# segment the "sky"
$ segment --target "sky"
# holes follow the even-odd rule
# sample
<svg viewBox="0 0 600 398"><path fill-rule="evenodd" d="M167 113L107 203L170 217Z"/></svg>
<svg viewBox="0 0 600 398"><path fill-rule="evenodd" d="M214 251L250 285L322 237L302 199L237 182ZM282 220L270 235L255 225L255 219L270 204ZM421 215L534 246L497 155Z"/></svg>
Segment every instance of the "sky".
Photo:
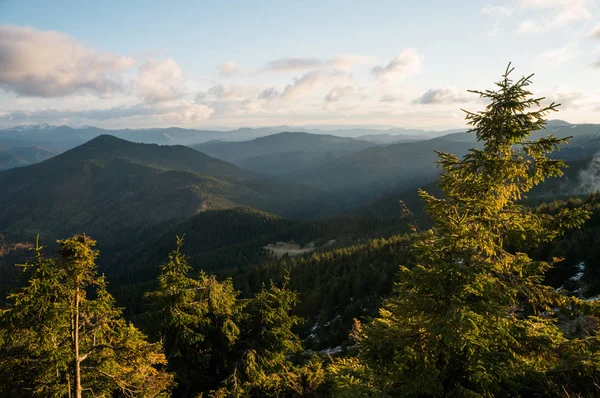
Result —
<svg viewBox="0 0 600 398"><path fill-rule="evenodd" d="M140 128L175 126L189 128L226 128L292 125L390 126L439 130L465 126L463 110L480 111L486 106L470 90L490 89L512 61L515 78L534 73L532 92L562 104L559 113L550 117L577 123L600 123L600 0L496 0L354 1L321 0L285 1L174 0L168 1L0 0L0 129L25 124L90 125L107 128Z"/></svg>

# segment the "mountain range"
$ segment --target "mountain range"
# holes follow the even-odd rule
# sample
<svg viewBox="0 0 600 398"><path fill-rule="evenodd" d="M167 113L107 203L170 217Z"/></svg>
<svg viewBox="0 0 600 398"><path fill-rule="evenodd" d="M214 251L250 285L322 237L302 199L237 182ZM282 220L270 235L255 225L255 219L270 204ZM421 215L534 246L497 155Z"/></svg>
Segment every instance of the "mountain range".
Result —
<svg viewBox="0 0 600 398"><path fill-rule="evenodd" d="M0 173L0 232L29 238L39 233L47 240L79 232L86 232L102 238L111 238L165 223L175 223L202 211L231 208L242 205L273 212L292 218L319 211L315 206L322 208L322 204L314 202L318 196L311 187L288 184L260 177L253 173L184 146L164 146L134 143L103 134L84 144L38 164L7 170Z"/></svg>
<svg viewBox="0 0 600 398"><path fill-rule="evenodd" d="M0 172L0 254L0 295L12 286L18 275L12 265L27 255L27 247L39 234L40 242L54 249L53 240L84 232L97 239L100 252L99 265L111 283L111 291L131 316L143 312L141 296L152 287L160 265L172 247L176 235L186 237L185 253L195 271L204 270L236 278L237 289L248 295L270 279L283 280L288 268L297 277L294 288L303 293L303 317L320 324L318 330L336 329L330 337L320 336L323 345L343 340L354 317L364 315L364 308L376 308L380 295L391 288L391 275L405 256L404 248L408 243L402 238L384 242L375 240L410 231L398 201L405 202L421 229L430 226L416 188L440 195L435 182L438 174L436 150L463 155L478 144L472 134L454 132L439 137L414 139L403 136L401 142L386 142L388 132L362 138L358 132L345 131L355 137L340 136L334 133L278 132L241 141L212 140L196 143L197 134L184 129L118 130L131 139L106 134L104 129L43 126L0 131L0 163L9 169ZM558 137L572 136L571 143L554 155L570 164L563 177L550 179L534 189L526 199L535 204L588 193L600 186L600 162L593 158L600 149L600 125L574 125L555 120L532 138L550 133ZM275 259L265 247L278 241L293 244L312 253L297 261L292 258ZM349 304L333 293L331 286L339 288L344 300L357 300ZM251 136L258 131L249 129L239 133ZM135 142L153 139L160 143ZM309 326L306 335L314 333Z"/></svg>

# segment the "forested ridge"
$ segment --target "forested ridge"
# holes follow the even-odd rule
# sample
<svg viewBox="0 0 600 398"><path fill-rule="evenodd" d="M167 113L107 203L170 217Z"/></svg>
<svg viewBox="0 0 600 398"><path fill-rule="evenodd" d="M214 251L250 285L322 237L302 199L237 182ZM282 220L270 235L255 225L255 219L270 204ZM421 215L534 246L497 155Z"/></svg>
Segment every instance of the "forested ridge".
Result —
<svg viewBox="0 0 600 398"><path fill-rule="evenodd" d="M571 169L556 150L568 147L569 137L553 136L554 125L546 126L548 116L560 108L530 93L531 76L514 79L510 65L493 90L475 91L487 104L481 112L466 112L470 138L449 137L451 153L434 146L445 139L408 144L402 151L425 146L437 160L439 170L427 169L427 179L440 174L436 184L424 184L406 177L395 187L408 187L406 192L381 195L364 205L365 187L389 188L390 181L376 178L366 183L368 168L353 176L362 188L349 192L342 213L325 217L302 217L321 201L333 198L346 180L335 181L335 172L348 167L343 157L332 158L328 171L297 175L298 182L322 179L300 197L292 198L305 186L270 180L185 147L168 147L169 156L158 145L124 144L114 137L102 136L47 162L0 174L0 181L10 182L10 189L0 195L4 233L0 242L0 396L80 397L84 396L123 397L392 397L597 396L600 392L600 303L600 196L577 190L591 148L572 139L582 150L565 150ZM277 242L307 251L300 255L278 255L270 248ZM90 196L77 201L68 195L81 185L90 187ZM54 195L37 202L27 196L34 190ZM358 163L377 147L350 156ZM397 149L389 147L385 161L390 164ZM327 203L322 214L329 214L335 203ZM209 144L215 148L245 145Z"/></svg>

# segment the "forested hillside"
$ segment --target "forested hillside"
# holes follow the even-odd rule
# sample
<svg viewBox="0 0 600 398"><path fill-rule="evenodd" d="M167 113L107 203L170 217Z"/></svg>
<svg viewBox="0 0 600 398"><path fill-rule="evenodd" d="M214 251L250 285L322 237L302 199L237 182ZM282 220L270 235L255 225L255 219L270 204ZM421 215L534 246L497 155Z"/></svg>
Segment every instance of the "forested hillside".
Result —
<svg viewBox="0 0 600 398"><path fill-rule="evenodd" d="M375 146L373 142L338 136L295 132L283 132L281 133L255 139L250 141L236 142L209 142L191 146L195 149L214 157L233 163L242 167L266 174L282 176L307 167L319 164L327 160L344 156L360 150Z"/></svg>
<svg viewBox="0 0 600 398"><path fill-rule="evenodd" d="M13 236L31 239L38 233L44 238L50 240L79 231L85 231L112 242L119 241L123 237L168 222L174 225L199 212L246 205L294 218L327 211L328 207L317 201L319 191L303 186L282 183L258 177L250 172L182 146L169 147L150 144L135 144L109 136L100 136L81 146L39 164L0 172L0 183L4 188L0 193L0 230Z"/></svg>

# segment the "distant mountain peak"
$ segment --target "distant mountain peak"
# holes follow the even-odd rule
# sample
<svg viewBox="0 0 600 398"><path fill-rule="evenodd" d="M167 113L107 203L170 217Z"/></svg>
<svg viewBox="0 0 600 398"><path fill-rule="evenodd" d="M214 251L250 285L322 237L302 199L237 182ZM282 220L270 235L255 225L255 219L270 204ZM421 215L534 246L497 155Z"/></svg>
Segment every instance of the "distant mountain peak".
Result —
<svg viewBox="0 0 600 398"><path fill-rule="evenodd" d="M19 131L19 132L24 131L40 130L47 131L52 131L58 128L59 126L47 124L48 123L43 123L45 124L22 125L21 125L6 129L6 130Z"/></svg>
<svg viewBox="0 0 600 398"><path fill-rule="evenodd" d="M122 147L135 144L131 142L117 137L109 134L102 134L93 138L87 142L81 145L81 147L105 148L109 148ZM142 143L138 145L143 145Z"/></svg>
<svg viewBox="0 0 600 398"><path fill-rule="evenodd" d="M567 126L572 124L568 122L560 119L554 119L552 120L548 120L547 125L550 126Z"/></svg>

